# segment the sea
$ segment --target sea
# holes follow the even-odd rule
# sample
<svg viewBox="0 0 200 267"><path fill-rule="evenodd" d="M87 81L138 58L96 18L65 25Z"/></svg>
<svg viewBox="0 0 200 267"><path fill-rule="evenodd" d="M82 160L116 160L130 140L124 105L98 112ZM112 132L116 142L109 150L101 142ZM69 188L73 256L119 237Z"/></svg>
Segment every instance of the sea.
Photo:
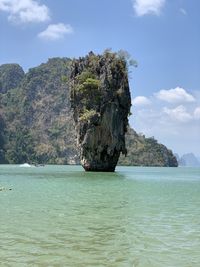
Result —
<svg viewBox="0 0 200 267"><path fill-rule="evenodd" d="M15 165L0 165L0 267L26 267L33 266L46 267L50 266L54 267L125 267L200 267L200 168L177 168L117 167L116 173L86 172L79 166L55 166L51 165L38 167L31 167Z"/></svg>

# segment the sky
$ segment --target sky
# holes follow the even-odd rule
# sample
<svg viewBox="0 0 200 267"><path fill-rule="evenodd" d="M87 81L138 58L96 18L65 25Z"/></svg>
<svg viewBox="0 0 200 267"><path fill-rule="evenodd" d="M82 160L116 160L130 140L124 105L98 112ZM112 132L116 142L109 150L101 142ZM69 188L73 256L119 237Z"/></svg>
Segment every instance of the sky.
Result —
<svg viewBox="0 0 200 267"><path fill-rule="evenodd" d="M105 49L110 48L114 51L127 50L138 63L138 67L130 70L129 79L132 98L132 115L129 120L132 127L138 132L150 137L154 136L158 141L180 155L185 153L192 152L200 158L200 40L200 18L199 14L200 6L200 0L71 0L0 0L0 64L9 63L19 63L25 71L46 61L52 57L76 57L83 56L92 50L97 53L102 53Z"/></svg>

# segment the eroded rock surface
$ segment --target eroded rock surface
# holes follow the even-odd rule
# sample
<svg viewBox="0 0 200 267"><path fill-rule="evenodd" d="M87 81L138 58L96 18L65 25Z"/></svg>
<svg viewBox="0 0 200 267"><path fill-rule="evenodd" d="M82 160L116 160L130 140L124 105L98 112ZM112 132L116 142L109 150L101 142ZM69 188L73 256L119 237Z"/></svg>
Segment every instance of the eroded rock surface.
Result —
<svg viewBox="0 0 200 267"><path fill-rule="evenodd" d="M6 93L10 90L15 88L19 86L21 82L25 75L24 71L23 71L22 67L17 64L2 64L4 65L0 65L0 93Z"/></svg>
<svg viewBox="0 0 200 267"><path fill-rule="evenodd" d="M125 138L125 133L127 130L128 120L127 118L130 111L131 101L128 81L127 68L127 64L125 58L115 53L106 52L102 55L96 55L91 52L86 56L73 61L70 80L71 98L71 105L77 133L77 142L80 153L81 164L86 171L114 171L121 152L126 155Z"/></svg>

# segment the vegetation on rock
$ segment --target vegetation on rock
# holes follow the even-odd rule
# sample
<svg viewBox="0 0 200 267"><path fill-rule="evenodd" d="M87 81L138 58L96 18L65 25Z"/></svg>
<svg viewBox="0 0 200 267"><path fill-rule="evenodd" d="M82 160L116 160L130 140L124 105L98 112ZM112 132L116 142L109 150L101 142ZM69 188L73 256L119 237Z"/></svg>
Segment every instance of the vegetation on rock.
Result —
<svg viewBox="0 0 200 267"><path fill-rule="evenodd" d="M46 63L29 70L25 75L20 67L18 68L20 75L15 75L15 83L10 84L10 77L6 78L7 69L4 65L0 66L0 81L2 81L6 89L0 90L0 163L21 163L25 162L36 163L61 164L70 164L79 163L79 158L75 138L76 134L71 112L70 107L69 76L71 65L71 60L67 58L53 58ZM154 142L149 142L146 138L136 134L132 129L126 136L126 141L128 149L128 154L126 158L123 155L120 159L119 164L134 165L163 166L176 166L177 162L173 161L173 154L164 146ZM88 107L88 109L84 109L80 115L80 119L88 120L93 118L98 120L98 111L95 116L96 109ZM94 75L87 73L79 77L80 81L84 83L88 78L96 80L100 80ZM91 66L95 67L96 57L92 58ZM88 100L83 98L83 105ZM115 94L121 94L120 90ZM148 147L145 143L148 142ZM117 68L113 66L113 69Z"/></svg>
<svg viewBox="0 0 200 267"><path fill-rule="evenodd" d="M175 156L173 155L172 151L168 149L163 145L158 143L153 137L149 138L147 138L142 134L137 134L133 129L129 128L126 137L126 141L127 147L132 149L128 149L128 153L127 157L121 157L119 161L119 165L145 166L169 167L174 167L178 166L177 160Z"/></svg>
<svg viewBox="0 0 200 267"><path fill-rule="evenodd" d="M126 60L115 53L107 52L102 55L95 55L92 51L86 56L73 61L71 67L70 85L71 93L71 101L74 119L78 136L77 140L79 148L81 163L86 171L114 171L116 165L121 152L124 154L126 153L125 142L125 135L128 123L127 117L130 111L131 101L128 81L127 64Z"/></svg>
<svg viewBox="0 0 200 267"><path fill-rule="evenodd" d="M5 93L11 89L13 89L19 86L20 83L24 77L25 74L24 73L23 69L17 64L4 64L0 66L0 93Z"/></svg>

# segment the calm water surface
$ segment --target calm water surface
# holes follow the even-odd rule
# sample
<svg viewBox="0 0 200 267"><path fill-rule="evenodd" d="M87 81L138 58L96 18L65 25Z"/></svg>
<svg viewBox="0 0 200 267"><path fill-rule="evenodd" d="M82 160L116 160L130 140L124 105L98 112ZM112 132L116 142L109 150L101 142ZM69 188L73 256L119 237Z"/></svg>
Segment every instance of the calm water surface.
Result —
<svg viewBox="0 0 200 267"><path fill-rule="evenodd" d="M153 168L119 167L115 173L85 173L79 166L52 166L25 168L14 165L0 165L0 186L10 190L0 191L0 266L22 267L27 266L45 266L90 267L98 266L121 267L125 266L138 267L200 267L200 169L184 168Z"/></svg>

